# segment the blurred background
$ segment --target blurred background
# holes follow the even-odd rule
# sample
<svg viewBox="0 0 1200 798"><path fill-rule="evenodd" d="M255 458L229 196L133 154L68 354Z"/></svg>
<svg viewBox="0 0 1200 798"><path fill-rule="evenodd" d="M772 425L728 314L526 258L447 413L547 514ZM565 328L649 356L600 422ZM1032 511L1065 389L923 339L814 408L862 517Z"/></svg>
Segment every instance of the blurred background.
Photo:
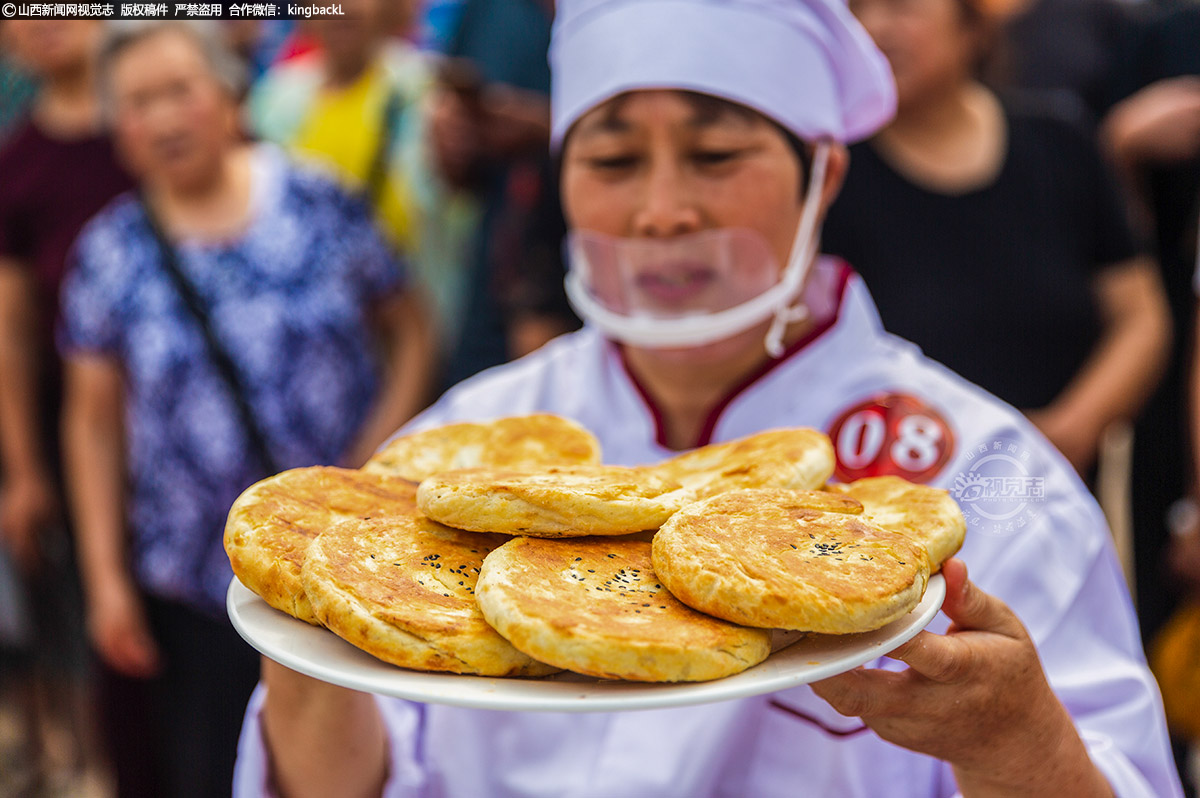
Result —
<svg viewBox="0 0 1200 798"><path fill-rule="evenodd" d="M225 561L212 554L232 498L267 472L317 463L357 466L395 429L457 381L527 353L580 324L565 301L557 166L549 156L548 44L554 0L344 0L345 18L300 22L119 23L0 21L0 797L226 795L243 707L257 676L257 660L224 620ZM1081 472L1108 514L1175 733L1180 769L1194 792L1200 731L1200 511L1196 509L1200 424L1196 393L1197 226L1200 219L1200 3L1195 0L850 0L896 71L900 105L894 124L851 150L851 175L827 223L823 250L846 257L872 288L886 326L1026 413ZM213 341L213 326L237 344L239 370ZM981 123L963 126L963 108Z"/></svg>

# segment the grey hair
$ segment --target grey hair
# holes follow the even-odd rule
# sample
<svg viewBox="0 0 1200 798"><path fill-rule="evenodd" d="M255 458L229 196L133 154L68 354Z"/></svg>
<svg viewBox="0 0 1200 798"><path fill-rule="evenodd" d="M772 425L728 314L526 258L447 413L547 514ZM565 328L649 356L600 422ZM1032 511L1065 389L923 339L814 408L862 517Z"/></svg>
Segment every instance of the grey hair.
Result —
<svg viewBox="0 0 1200 798"><path fill-rule="evenodd" d="M227 44L218 21L147 20L115 20L107 23L105 35L98 53L97 69L102 107L106 118L111 120L114 112L114 101L111 80L112 66L121 54L134 45L164 31L179 30L189 36L200 50L219 84L236 100L241 98L247 86L248 72L246 65Z"/></svg>

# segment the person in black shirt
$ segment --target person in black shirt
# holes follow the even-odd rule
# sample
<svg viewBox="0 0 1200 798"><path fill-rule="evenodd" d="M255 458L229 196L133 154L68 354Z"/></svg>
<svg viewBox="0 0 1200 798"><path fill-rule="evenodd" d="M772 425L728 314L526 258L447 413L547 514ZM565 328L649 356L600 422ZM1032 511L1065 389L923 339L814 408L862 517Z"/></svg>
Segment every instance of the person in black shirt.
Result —
<svg viewBox="0 0 1200 798"><path fill-rule="evenodd" d="M1112 108L1101 127L1101 142L1135 196L1142 219L1150 230L1174 322L1175 339L1179 342L1160 389L1152 398L1136 428L1131 492L1136 563L1136 597L1143 640L1150 644L1190 592L1200 586L1200 563L1196 557L1199 530L1192 530L1193 538L1172 536L1171 527L1186 529L1188 516L1172 506L1181 496L1200 497L1200 327L1197 323L1197 289L1193 285L1200 221L1200 3L1168 1L1150 5L1133 53L1124 66L1123 99ZM1193 779L1200 787L1200 770L1193 769Z"/></svg>
<svg viewBox="0 0 1200 798"><path fill-rule="evenodd" d="M988 21L971 0L852 0L851 7L892 63L898 86L898 113L893 123L868 142L851 148L851 166L844 188L825 225L824 250L844 257L858 269L876 297L885 328L920 345L926 353L1024 411L1082 473L1092 466L1103 429L1111 422L1134 415L1152 389L1165 359L1169 337L1167 310L1157 272L1132 235L1120 197L1089 137L1053 116L1009 106L972 77L987 38Z"/></svg>

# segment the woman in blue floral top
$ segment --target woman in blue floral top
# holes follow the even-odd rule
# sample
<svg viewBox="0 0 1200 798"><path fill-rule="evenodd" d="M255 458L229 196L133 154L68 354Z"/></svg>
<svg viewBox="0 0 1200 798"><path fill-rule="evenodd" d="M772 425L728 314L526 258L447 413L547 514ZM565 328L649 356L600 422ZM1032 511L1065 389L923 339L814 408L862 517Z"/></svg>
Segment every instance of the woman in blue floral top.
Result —
<svg viewBox="0 0 1200 798"><path fill-rule="evenodd" d="M118 146L142 183L141 193L121 196L89 223L76 244L73 268L63 288L60 345L66 362L65 447L92 641L108 672L106 718L121 785L144 783L149 794L180 796L228 794L241 712L257 677L257 660L224 619L224 594L232 575L221 542L225 514L238 493L265 474L263 459L281 469L316 464L357 465L426 399L433 348L425 315L361 202L342 193L329 179L294 168L275 148L244 144L237 125L237 65L203 26L157 23L115 29L103 54L102 73ZM172 260L206 316L215 348L165 263ZM153 233L151 216L165 234L165 249ZM221 368L221 350L233 368Z"/></svg>

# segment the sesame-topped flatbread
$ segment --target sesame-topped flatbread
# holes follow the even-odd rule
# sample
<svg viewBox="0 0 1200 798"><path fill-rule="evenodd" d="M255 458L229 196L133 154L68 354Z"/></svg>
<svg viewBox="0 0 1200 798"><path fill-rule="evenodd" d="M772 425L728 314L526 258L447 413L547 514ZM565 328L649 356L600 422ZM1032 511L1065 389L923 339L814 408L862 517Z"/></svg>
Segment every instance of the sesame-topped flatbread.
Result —
<svg viewBox="0 0 1200 798"><path fill-rule="evenodd" d="M467 422L451 424L396 438L372 457L364 467L367 472L398 476L418 482L437 473L466 468L529 468L538 466L596 464L600 463L600 446L595 437L577 422L549 413L504 418L484 423Z"/></svg>
<svg viewBox="0 0 1200 798"><path fill-rule="evenodd" d="M487 556L476 589L479 606L489 623L520 650L541 661L594 677L638 681L702 681L731 675L761 662L770 653L770 636L765 630L744 628L696 612L677 601L653 574L648 541L592 537L567 540L514 538Z"/></svg>
<svg viewBox="0 0 1200 798"><path fill-rule="evenodd" d="M663 584L684 603L703 612L743 625L836 634L863 632L879 628L911 611L923 594L930 571L929 557L921 543L876 525L862 516L862 506L855 500L832 492L751 489L728 492L687 506L664 524L653 539L653 565Z"/></svg>
<svg viewBox="0 0 1200 798"><path fill-rule="evenodd" d="M865 515L873 522L886 529L903 534L923 544L928 551L934 571L940 570L941 564L960 549L965 539L966 525L961 509L946 490L912 483L895 476L880 476L861 479L849 484L832 485L832 489L855 499L863 505Z"/></svg>
<svg viewBox="0 0 1200 798"><path fill-rule="evenodd" d="M413 669L493 676L545 675L559 669L536 661L514 648L486 622L475 602L475 585L485 556L508 538L447 528L415 513L398 517L345 521L323 533L310 545L302 574L304 588L318 620L339 636L383 661Z"/></svg>
<svg viewBox="0 0 1200 798"><path fill-rule="evenodd" d="M339 521L354 518L385 518L410 515L415 511L416 484L406 480L349 469L317 466L290 470L256 483L243 492L230 509L224 533L224 546L235 574L244 585L264 599L269 605L301 620L317 624L301 583L300 573L307 549L312 539Z"/></svg>
<svg viewBox="0 0 1200 798"><path fill-rule="evenodd" d="M703 499L734 489L761 488L815 489L823 485L834 471L835 463L833 448L827 436L816 430L805 428L787 428L766 431L728 442L708 445L677 456L648 468L659 475L678 482L690 491L693 500Z"/></svg>
<svg viewBox="0 0 1200 798"><path fill-rule="evenodd" d="M679 484L642 469L613 466L561 466L533 470L467 469L439 474L422 481L417 494L418 506L427 516L449 526L468 530L540 537L576 537L588 535L617 535L656 529L679 508L684 497Z"/></svg>

